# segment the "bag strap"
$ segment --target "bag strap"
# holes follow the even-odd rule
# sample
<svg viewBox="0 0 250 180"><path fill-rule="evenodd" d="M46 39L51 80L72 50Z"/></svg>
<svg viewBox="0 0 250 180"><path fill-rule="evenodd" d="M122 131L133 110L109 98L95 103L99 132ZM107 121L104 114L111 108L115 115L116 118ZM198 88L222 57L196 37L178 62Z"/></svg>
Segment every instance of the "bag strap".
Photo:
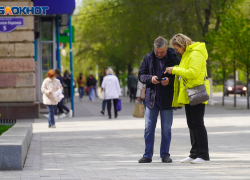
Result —
<svg viewBox="0 0 250 180"><path fill-rule="evenodd" d="M206 73L207 75L207 71L205 71L204 82L203 84L205 84L205 82L207 78ZM186 91L186 87L184 83L185 82L186 84L186 80L184 78L183 80L183 84L185 88Z"/></svg>

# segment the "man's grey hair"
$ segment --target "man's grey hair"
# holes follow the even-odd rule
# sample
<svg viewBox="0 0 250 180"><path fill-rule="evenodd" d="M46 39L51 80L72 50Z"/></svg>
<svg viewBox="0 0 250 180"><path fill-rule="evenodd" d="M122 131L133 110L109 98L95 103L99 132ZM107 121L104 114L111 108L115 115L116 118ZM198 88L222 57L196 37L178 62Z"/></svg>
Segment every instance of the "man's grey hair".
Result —
<svg viewBox="0 0 250 180"><path fill-rule="evenodd" d="M164 38L160 36L159 37L155 39L154 44L154 46L155 48L159 48L168 47L168 41Z"/></svg>

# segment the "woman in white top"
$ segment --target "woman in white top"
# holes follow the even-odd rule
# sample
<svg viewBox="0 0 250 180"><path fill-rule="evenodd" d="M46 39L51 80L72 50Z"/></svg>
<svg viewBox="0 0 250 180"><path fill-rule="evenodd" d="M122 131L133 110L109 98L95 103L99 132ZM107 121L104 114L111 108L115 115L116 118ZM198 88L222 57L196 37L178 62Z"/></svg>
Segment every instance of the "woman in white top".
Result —
<svg viewBox="0 0 250 180"><path fill-rule="evenodd" d="M104 89L105 93L105 99L107 102L107 107L108 111L109 119L111 119L111 100L113 100L114 110L115 114L115 118L117 118L118 114L116 108L117 102L121 95L121 91L119 82L118 78L114 75L113 76L113 71L110 67L108 70L107 68L107 76L104 77L103 80L101 87Z"/></svg>
<svg viewBox="0 0 250 180"><path fill-rule="evenodd" d="M48 121L49 125L49 128L55 128L56 126L55 127L54 113L58 103L53 94L53 92L57 91L60 87L62 91L63 89L59 80L55 78L56 74L54 70L50 69L47 74L47 78L43 81L41 88L41 90L43 94L43 102L46 106L49 111Z"/></svg>

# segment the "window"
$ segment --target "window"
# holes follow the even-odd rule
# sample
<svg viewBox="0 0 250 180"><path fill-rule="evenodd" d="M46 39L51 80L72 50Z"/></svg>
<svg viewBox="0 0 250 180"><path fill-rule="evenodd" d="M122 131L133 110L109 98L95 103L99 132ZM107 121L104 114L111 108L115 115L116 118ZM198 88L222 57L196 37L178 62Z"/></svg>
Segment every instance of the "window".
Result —
<svg viewBox="0 0 250 180"><path fill-rule="evenodd" d="M42 65L41 63L42 69L41 75L42 77L42 81L47 77L46 75L49 69L54 69L53 62L54 53L53 48L53 43L54 45L53 38L53 29L54 31L53 24L53 17L42 17L41 20L41 53Z"/></svg>

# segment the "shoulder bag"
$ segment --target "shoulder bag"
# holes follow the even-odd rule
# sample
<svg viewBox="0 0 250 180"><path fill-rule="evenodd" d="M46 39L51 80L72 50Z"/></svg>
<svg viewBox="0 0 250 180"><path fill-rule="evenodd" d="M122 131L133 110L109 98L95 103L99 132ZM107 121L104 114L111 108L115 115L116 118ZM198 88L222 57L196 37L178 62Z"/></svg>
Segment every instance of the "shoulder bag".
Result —
<svg viewBox="0 0 250 180"><path fill-rule="evenodd" d="M209 100L209 96L206 90L205 83L206 77L206 73L204 79L204 84L196 86L192 88L188 89L186 89L186 87L184 83L185 82L186 84L186 82L183 78L183 83L189 99L189 104L193 106L194 105L195 105L205 102Z"/></svg>

